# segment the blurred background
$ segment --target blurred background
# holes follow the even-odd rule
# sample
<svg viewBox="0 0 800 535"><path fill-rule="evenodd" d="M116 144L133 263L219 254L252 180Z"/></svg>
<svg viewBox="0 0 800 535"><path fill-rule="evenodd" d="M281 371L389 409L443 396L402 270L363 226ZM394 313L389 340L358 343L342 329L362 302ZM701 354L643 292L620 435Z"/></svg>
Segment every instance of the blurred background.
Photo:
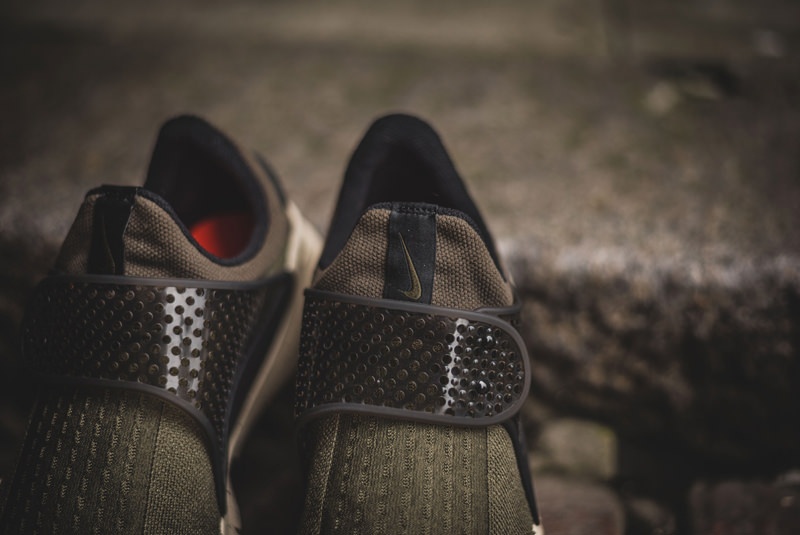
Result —
<svg viewBox="0 0 800 535"><path fill-rule="evenodd" d="M87 189L102 183L141 185L156 132L162 120L182 112L198 113L271 160L295 201L324 232L347 158L372 118L392 110L419 114L437 127L500 242L525 302L524 329L534 365L533 389L525 413L538 498L548 534L800 534L800 3L790 0L576 0L308 1L4 1L0 6L0 477L9 477L32 399L33 381L22 372L16 338L26 297L34 283L46 273ZM292 431L290 387L267 413L235 470L247 533L292 533L301 506L302 484Z"/></svg>

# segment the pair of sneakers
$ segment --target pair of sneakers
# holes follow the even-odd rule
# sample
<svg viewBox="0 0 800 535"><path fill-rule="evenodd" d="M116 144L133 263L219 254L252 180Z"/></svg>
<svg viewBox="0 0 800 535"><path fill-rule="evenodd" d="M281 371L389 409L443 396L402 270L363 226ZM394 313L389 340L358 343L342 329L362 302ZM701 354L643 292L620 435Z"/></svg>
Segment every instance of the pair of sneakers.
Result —
<svg viewBox="0 0 800 535"><path fill-rule="evenodd" d="M245 152L205 121L188 115L168 121L161 129L143 188L104 186L88 192L50 274L34 291L22 329L23 358L42 383L13 478L7 482L0 522L1 533L233 534L242 529L228 470L260 411L286 379L295 375L298 436L306 464L306 495L300 530L302 534L369 533L541 534L518 413L529 389L528 356L516 328L519 303L486 227L436 133L424 122L408 115L390 115L374 122L351 158L325 243L287 197L266 162ZM248 526L248 532L270 532L269 526Z"/></svg>

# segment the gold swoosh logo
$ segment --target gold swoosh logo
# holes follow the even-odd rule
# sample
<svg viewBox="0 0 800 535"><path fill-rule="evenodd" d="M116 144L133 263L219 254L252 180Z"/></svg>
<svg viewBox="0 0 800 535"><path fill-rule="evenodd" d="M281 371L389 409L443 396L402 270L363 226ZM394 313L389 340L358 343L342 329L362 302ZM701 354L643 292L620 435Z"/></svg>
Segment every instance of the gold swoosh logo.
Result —
<svg viewBox="0 0 800 535"><path fill-rule="evenodd" d="M397 290L411 300L418 300L421 296L422 291L420 282L411 257L403 238L402 234L398 233L403 247L411 279L412 284L410 289L405 291L403 290Z"/></svg>

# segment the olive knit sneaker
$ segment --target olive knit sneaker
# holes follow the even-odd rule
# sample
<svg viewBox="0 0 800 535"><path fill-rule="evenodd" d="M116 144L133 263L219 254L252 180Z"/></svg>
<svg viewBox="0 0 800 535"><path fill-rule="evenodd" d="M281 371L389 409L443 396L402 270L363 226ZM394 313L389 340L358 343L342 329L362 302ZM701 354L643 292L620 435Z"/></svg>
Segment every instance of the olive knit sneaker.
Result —
<svg viewBox="0 0 800 535"><path fill-rule="evenodd" d="M301 445L308 463L307 490L301 528L302 534L462 534L499 535L541 533L518 413L529 389L528 356L516 326L520 307L486 227L436 133L425 123L411 116L393 115L374 122L350 161L331 226L311 288L307 290L302 329L296 403Z"/></svg>
<svg viewBox="0 0 800 535"><path fill-rule="evenodd" d="M312 227L284 197L275 178L265 164L255 164L226 137L203 120L185 115L167 122L160 131L144 188L103 186L88 193L56 261L54 271L34 291L23 327L23 355L42 382L14 476L10 479L0 520L1 533L196 534L235 533L239 528L238 510L230 488L229 465L259 410L295 368L303 288L309 281L321 242Z"/></svg>

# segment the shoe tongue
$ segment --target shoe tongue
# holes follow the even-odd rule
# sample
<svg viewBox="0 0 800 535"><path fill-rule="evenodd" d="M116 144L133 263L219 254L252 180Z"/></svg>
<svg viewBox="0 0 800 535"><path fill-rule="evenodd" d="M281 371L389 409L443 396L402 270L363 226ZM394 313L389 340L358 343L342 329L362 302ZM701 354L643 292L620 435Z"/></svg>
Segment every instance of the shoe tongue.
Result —
<svg viewBox="0 0 800 535"><path fill-rule="evenodd" d="M467 214L424 203L387 203L372 207L362 215L342 250L328 267L318 273L314 288L352 295L420 303L469 310L485 307L502 307L514 303L511 288L492 258L489 248Z"/></svg>

